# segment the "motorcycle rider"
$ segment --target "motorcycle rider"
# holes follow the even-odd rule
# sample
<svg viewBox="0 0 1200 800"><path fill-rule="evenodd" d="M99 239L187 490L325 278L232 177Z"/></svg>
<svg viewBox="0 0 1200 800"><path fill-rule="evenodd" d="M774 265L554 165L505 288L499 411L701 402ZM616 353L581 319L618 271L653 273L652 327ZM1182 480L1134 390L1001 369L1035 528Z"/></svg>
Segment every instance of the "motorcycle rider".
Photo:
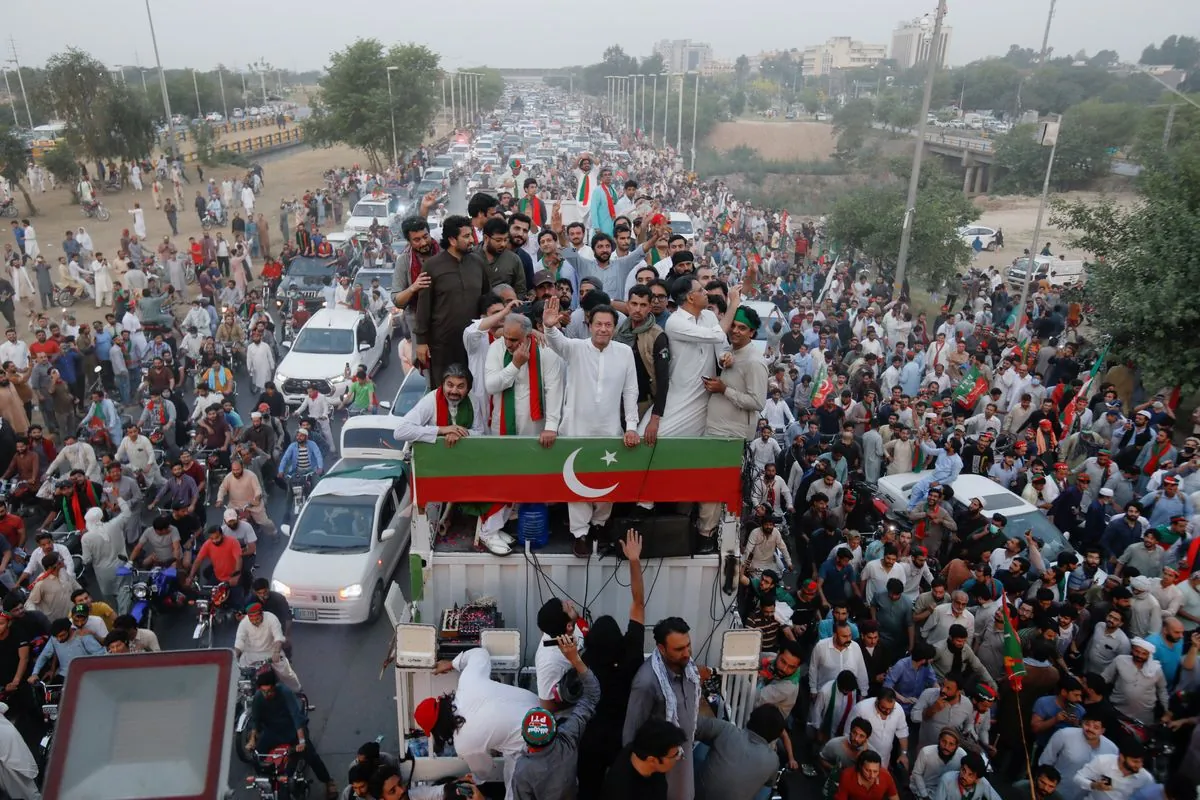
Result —
<svg viewBox="0 0 1200 800"><path fill-rule="evenodd" d="M307 429L301 428L296 433L295 440L288 447L280 461L277 474L278 479L290 478L295 474L313 473L319 475L323 469L323 460L320 449L309 441Z"/></svg>
<svg viewBox="0 0 1200 800"><path fill-rule="evenodd" d="M199 423L204 416L209 407L215 404L219 407L224 398L223 394L211 390L205 379L206 372L198 377L195 389L196 394L192 411L187 420L194 425Z"/></svg>
<svg viewBox="0 0 1200 800"><path fill-rule="evenodd" d="M217 456L223 466L228 468L230 461L230 449L233 437L233 430L219 405L210 405L206 410L204 415L197 427L197 432L203 449L216 451Z"/></svg>
<svg viewBox="0 0 1200 800"><path fill-rule="evenodd" d="M214 357L198 378L198 386L202 384L207 386L210 390L223 396L231 393L234 389L234 377L232 372Z"/></svg>
<svg viewBox="0 0 1200 800"><path fill-rule="evenodd" d="M106 466L103 488L102 508L110 514L119 513L119 502L123 500L135 511L126 521L124 528L124 538L126 543L131 544L136 541L139 535L138 527L140 512L143 505L144 492L135 479L124 473L120 464L114 461Z"/></svg>
<svg viewBox="0 0 1200 800"><path fill-rule="evenodd" d="M103 600L112 604L116 604L118 582L116 571L121 562L118 556L124 555L126 547L124 531L127 521L134 515L130 505L123 499L118 499L119 514L105 523L103 510L99 508L90 509L85 516L86 530L81 539L82 559L84 566L91 565Z"/></svg>
<svg viewBox="0 0 1200 800"><path fill-rule="evenodd" d="M157 516L151 526L145 529L129 554L129 561L142 569L149 569L156 566L180 568L183 559L181 537L171 518L167 516Z"/></svg>
<svg viewBox="0 0 1200 800"><path fill-rule="evenodd" d="M226 583L229 587L231 608L239 607L242 594L240 587L240 578L242 570L242 551L239 542L234 538L225 536L221 525L211 525L206 531L206 537L190 567L189 573L182 582L185 587L191 586L197 573L204 562L209 562L212 574L217 582Z"/></svg>
<svg viewBox="0 0 1200 800"><path fill-rule="evenodd" d="M307 415L315 419L325 443L331 456L335 453L336 448L330 425L330 420L334 407L333 402L327 397L319 393L316 385L310 385L305 398L295 412L301 418Z"/></svg>
<svg viewBox="0 0 1200 800"><path fill-rule="evenodd" d="M82 530L84 526L84 515L88 509L99 506L102 500L102 492L100 486L89 480L82 470L71 470L69 479L58 481L55 486L54 501L50 512L45 519L41 527L47 530L54 530L60 525L65 525L67 530Z"/></svg>
<svg viewBox="0 0 1200 800"><path fill-rule="evenodd" d="M137 482L143 488L156 487L162 484L163 478L150 439L141 435L139 424L131 424L126 427L127 435L118 446L115 456L117 461L128 466Z"/></svg>
<svg viewBox="0 0 1200 800"><path fill-rule="evenodd" d="M138 429L144 428L151 429L158 427L163 435L164 444L171 443L175 440L177 413L174 403L163 397L168 390L152 391L137 422Z"/></svg>
<svg viewBox="0 0 1200 800"><path fill-rule="evenodd" d="M249 466L260 475L264 491L268 488L270 476L274 474L274 465L278 459L281 446L281 441L272 422L264 418L264 412L257 410L250 413L251 424L240 431L238 442L249 447L252 460Z"/></svg>
<svg viewBox="0 0 1200 800"><path fill-rule="evenodd" d="M68 548L64 545L55 543L50 533L42 531L36 535L37 548L30 553L23 571L17 579L17 586L21 587L36 581L43 573L43 558L51 552L57 552L68 573L74 578L74 563Z"/></svg>
<svg viewBox="0 0 1200 800"><path fill-rule="evenodd" d="M337 798L337 787L312 743L307 738L308 722L306 712L294 692L285 685L281 686L274 670L265 670L256 677L258 689L250 703L250 735L247 743L249 748L258 752L268 752L280 746L293 747L312 769L318 780L326 783L327 797Z"/></svg>
<svg viewBox="0 0 1200 800"><path fill-rule="evenodd" d="M235 636L234 649L239 665L244 668L260 662L270 661L275 674L286 686L296 692L301 691L300 682L282 648L286 640L279 620L273 613L266 611L258 600L254 599L246 607L246 613L239 622Z"/></svg>
<svg viewBox="0 0 1200 800"><path fill-rule="evenodd" d="M47 468L43 480L43 491L39 491L39 498L48 499L53 488L53 480L63 469L68 473L77 469L82 471L92 480L99 481L101 477L98 461L93 447L88 442L80 441L75 432L63 432L62 446L54 459Z"/></svg>
<svg viewBox="0 0 1200 800"><path fill-rule="evenodd" d="M107 434L110 445L115 445L120 439L120 420L116 405L112 400L107 398L105 392L102 388L95 388L90 395L91 399L87 412L83 417L80 428L91 430L98 428L103 428Z"/></svg>
<svg viewBox="0 0 1200 800"><path fill-rule="evenodd" d="M264 496L263 488L257 476L252 471L245 469L245 464L239 459L231 459L229 474L225 476L218 490L215 506L219 507L227 502L231 507L226 513L226 520L230 511L234 512L236 518L238 514L237 509L244 507L248 517L253 520L267 537L273 538L277 535L274 523L270 520L263 502Z"/></svg>

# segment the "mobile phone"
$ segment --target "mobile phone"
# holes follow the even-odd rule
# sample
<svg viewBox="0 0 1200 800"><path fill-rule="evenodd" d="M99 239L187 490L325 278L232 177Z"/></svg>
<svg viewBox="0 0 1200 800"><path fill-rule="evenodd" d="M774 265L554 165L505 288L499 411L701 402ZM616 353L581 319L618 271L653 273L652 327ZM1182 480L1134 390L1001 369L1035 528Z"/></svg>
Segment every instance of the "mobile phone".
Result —
<svg viewBox="0 0 1200 800"><path fill-rule="evenodd" d="M542 646L548 648L553 647L557 648L559 643L554 639L550 639L542 642Z"/></svg>
<svg viewBox="0 0 1200 800"><path fill-rule="evenodd" d="M713 380L713 376L706 375L702 375L702 381L706 381Z"/></svg>

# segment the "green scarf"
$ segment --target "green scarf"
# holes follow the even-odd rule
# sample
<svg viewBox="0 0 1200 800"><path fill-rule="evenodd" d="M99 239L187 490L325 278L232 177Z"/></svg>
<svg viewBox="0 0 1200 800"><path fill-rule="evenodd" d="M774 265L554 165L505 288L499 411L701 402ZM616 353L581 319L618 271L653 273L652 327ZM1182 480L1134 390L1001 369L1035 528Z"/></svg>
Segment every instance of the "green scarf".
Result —
<svg viewBox="0 0 1200 800"><path fill-rule="evenodd" d="M614 339L619 342L634 347L637 336L649 330L655 324L656 320L653 314L649 314L643 323L636 328L633 327L631 318L627 317L618 327L614 335Z"/></svg>

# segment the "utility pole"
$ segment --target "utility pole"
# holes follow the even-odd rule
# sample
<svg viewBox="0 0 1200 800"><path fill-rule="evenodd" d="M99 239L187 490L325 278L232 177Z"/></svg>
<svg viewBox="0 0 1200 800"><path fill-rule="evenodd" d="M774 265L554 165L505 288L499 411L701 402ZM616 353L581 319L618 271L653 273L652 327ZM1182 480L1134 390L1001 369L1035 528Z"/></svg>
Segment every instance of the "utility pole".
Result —
<svg viewBox="0 0 1200 800"><path fill-rule="evenodd" d="M682 160L682 133L683 111L683 100L684 88L687 71L679 73L680 79L679 100L678 107L677 132L676 155Z"/></svg>
<svg viewBox="0 0 1200 800"><path fill-rule="evenodd" d="M223 65L219 64L217 69L221 99L224 117L227 122L228 119L228 111L223 83Z"/></svg>
<svg viewBox="0 0 1200 800"><path fill-rule="evenodd" d="M658 74L654 74L654 76L651 122L650 139L651 146L653 146L655 141L655 134L657 110L657 90Z"/></svg>
<svg viewBox="0 0 1200 800"><path fill-rule="evenodd" d="M1169 107L1163 134L1162 144L1164 151L1168 148L1169 142L1177 105L1172 103Z"/></svg>
<svg viewBox="0 0 1200 800"><path fill-rule="evenodd" d="M165 76L163 71L159 54L150 5L150 0L145 0L145 4L155 57L158 70L166 120L167 131L170 149L173 161L178 158L178 149Z"/></svg>
<svg viewBox="0 0 1200 800"><path fill-rule="evenodd" d="M204 115L202 110L199 92L198 89L197 72L194 68L192 69L193 75L193 80L195 96L197 104L197 118L202 120Z"/></svg>
<svg viewBox="0 0 1200 800"><path fill-rule="evenodd" d="M1055 159L1062 118L1061 114L1056 120L1043 123L1038 136L1039 144L1044 146L1048 143L1052 146L1045 173L1038 213L1036 219L1032 243L1026 265L1026 278L1023 282L1021 295L1013 327L1014 334L1020 330L1029 294L1030 285L1034 279L1037 264L1036 259L1045 209L1047 202L1052 170Z"/></svg>
<svg viewBox="0 0 1200 800"><path fill-rule="evenodd" d="M29 103L19 61L14 38L10 36L10 44L13 56L12 60L15 66L19 84L26 109L30 129L32 130L34 126Z"/></svg>
<svg viewBox="0 0 1200 800"><path fill-rule="evenodd" d="M645 124L645 116L646 82L647 74L642 74L642 81L641 104L640 118L641 120L640 128L644 134Z"/></svg>
<svg viewBox="0 0 1200 800"><path fill-rule="evenodd" d="M146 69L139 67L139 70L141 74L141 78L145 95L148 101L148 86L146 80Z"/></svg>
<svg viewBox="0 0 1200 800"><path fill-rule="evenodd" d="M690 165L689 172L695 172L697 127L698 115L698 104L701 75L698 70L696 73L696 80L693 113L693 129L691 147Z"/></svg>
<svg viewBox="0 0 1200 800"><path fill-rule="evenodd" d="M1039 60L1039 68L1045 66L1047 60L1049 49L1049 37L1057 0L1050 0L1050 4L1041 49Z"/></svg>
<svg viewBox="0 0 1200 800"><path fill-rule="evenodd" d="M15 102L12 101L12 95L9 81L7 68L3 68L6 93L10 100L10 107L12 111L14 120L14 126L19 128L19 121Z"/></svg>
<svg viewBox="0 0 1200 800"><path fill-rule="evenodd" d="M446 102L447 97L446 90L446 79L444 73L441 79L442 111L442 124L445 125L449 119L448 110Z"/></svg>
<svg viewBox="0 0 1200 800"><path fill-rule="evenodd" d="M669 113L669 106L671 83L671 73L667 72L664 76L665 89L664 96L664 114L663 143L664 147L669 147L669 135L668 131Z"/></svg>
<svg viewBox="0 0 1200 800"><path fill-rule="evenodd" d="M451 124L453 129L457 130L458 126L458 122L457 107L455 97L455 87L456 73L450 73L450 97L451 119Z"/></svg>
<svg viewBox="0 0 1200 800"><path fill-rule="evenodd" d="M895 295L898 299L903 290L908 254L910 248L920 174L928 116L936 72L943 57L941 37L942 25L947 9L945 0L939 0L928 53L928 64L921 109L918 116L917 137L912 164L895 273ZM927 23L927 15L921 22Z"/></svg>

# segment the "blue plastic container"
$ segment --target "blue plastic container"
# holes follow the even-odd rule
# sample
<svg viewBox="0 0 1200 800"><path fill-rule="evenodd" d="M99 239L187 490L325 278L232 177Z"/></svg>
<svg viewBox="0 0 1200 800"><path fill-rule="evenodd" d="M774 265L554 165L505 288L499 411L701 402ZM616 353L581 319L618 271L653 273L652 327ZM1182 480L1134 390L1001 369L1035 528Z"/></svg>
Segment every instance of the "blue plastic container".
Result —
<svg viewBox="0 0 1200 800"><path fill-rule="evenodd" d="M527 541L535 551L547 545L549 537L549 513L547 504L527 504L521 504L518 514L518 543L523 547Z"/></svg>

